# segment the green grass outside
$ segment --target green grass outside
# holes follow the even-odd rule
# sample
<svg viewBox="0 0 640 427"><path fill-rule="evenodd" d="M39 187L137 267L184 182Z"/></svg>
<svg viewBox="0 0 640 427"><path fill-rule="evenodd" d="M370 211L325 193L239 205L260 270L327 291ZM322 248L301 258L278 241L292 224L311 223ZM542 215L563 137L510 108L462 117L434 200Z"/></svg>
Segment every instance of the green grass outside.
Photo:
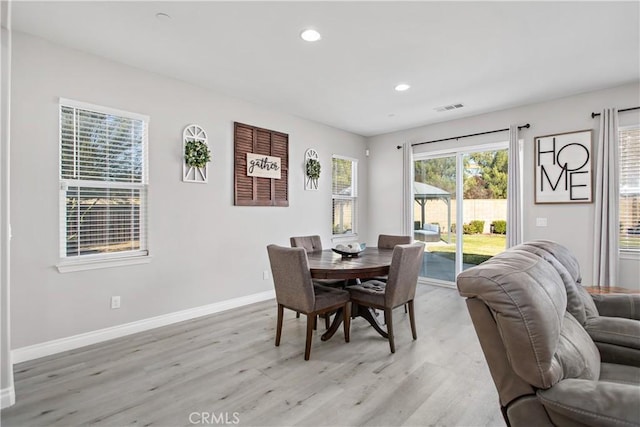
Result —
<svg viewBox="0 0 640 427"><path fill-rule="evenodd" d="M465 234L463 237L463 262L476 265L483 262L506 249L506 235L492 234ZM429 252L454 260L455 256L455 249L456 239L452 235L451 244L444 246L433 246L429 247Z"/></svg>

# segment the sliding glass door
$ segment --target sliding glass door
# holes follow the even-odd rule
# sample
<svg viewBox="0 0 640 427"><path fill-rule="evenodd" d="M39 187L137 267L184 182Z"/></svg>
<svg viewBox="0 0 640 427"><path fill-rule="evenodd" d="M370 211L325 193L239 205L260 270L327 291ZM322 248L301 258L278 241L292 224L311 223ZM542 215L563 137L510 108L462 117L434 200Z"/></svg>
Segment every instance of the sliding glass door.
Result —
<svg viewBox="0 0 640 427"><path fill-rule="evenodd" d="M462 207L463 211L462 250L463 257L462 270L479 264L506 249L507 183L507 149L466 153L462 155L462 160L464 175Z"/></svg>
<svg viewBox="0 0 640 427"><path fill-rule="evenodd" d="M414 207L414 240L425 242L426 246L421 276L441 281L450 282L455 281L456 269L455 262L456 258L455 233L457 160L455 156L448 156L418 159L414 160L414 181L413 185Z"/></svg>
<svg viewBox="0 0 640 427"><path fill-rule="evenodd" d="M505 249L506 245L507 181L507 153L506 144L491 145L442 154L422 154L414 156L413 210L415 240L425 242L426 248L421 276L430 281L452 283L459 272L481 263Z"/></svg>

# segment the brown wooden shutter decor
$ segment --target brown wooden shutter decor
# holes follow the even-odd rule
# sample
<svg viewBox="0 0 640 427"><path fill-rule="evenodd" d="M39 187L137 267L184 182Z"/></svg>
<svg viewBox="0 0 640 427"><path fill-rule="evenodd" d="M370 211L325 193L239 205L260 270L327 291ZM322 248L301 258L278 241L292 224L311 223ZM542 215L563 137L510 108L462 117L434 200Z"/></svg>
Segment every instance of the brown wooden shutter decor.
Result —
<svg viewBox="0 0 640 427"><path fill-rule="evenodd" d="M288 206L288 134L235 122L234 127L234 161L235 165L234 174L234 187L235 193L234 204L238 206ZM275 179L247 176L247 164L246 157L247 153L261 154L281 158L281 179Z"/></svg>

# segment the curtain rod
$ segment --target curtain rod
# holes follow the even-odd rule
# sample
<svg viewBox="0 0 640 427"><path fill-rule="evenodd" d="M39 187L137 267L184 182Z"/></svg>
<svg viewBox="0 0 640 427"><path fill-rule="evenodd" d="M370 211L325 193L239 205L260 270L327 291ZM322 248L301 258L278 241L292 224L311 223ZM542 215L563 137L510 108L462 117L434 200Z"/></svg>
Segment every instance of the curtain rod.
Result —
<svg viewBox="0 0 640 427"><path fill-rule="evenodd" d="M460 136L429 141L411 144L412 148L414 146L425 144L457 139L469 137L482 135L487 134L509 131L509 127L504 129L501 129L471 134L464 135ZM518 126L519 130L523 128L530 128L530 124L526 123L528 124L522 126ZM401 149L403 147L398 144L397 149Z"/></svg>
<svg viewBox="0 0 640 427"><path fill-rule="evenodd" d="M625 109L618 110L618 112L623 112L635 110L640 109L640 106L636 107L633 107ZM593 112L591 114L591 118L594 118L601 115L601 113L597 113Z"/></svg>

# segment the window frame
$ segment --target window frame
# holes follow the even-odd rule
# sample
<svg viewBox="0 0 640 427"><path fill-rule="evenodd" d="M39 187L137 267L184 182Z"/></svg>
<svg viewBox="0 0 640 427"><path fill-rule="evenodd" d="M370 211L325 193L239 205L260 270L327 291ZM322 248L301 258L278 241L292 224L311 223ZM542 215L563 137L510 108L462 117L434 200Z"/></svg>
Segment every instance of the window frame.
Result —
<svg viewBox="0 0 640 427"><path fill-rule="evenodd" d="M358 235L357 230L358 221L357 220L357 214L358 210L357 206L358 196L358 159L346 156L334 154L331 159L332 161L332 170L331 174L332 178L331 189L332 202L331 227L332 239L350 238ZM346 160L351 162L352 174L352 180L351 182L352 192L351 196L346 196L334 194L333 169L333 163L334 159ZM351 200L353 208L352 217L352 228L350 232L334 234L333 222L334 220L333 215L334 201L336 200Z"/></svg>
<svg viewBox="0 0 640 427"><path fill-rule="evenodd" d="M640 248L636 249L630 248L623 248L619 246L619 254L621 258L626 259L633 259L640 260ZM634 125L618 126L618 140L620 140L620 135L623 131L634 130L640 130L640 124L632 124ZM618 198L618 204L620 205L621 198L622 180L620 175L619 179ZM618 147L618 165L619 171L617 172L621 175L622 169L620 154L620 144ZM620 221L620 216L621 214L620 209L618 209L618 221ZM619 239L622 237L622 230L620 230ZM640 163L640 159L638 159L639 164Z"/></svg>
<svg viewBox="0 0 640 427"><path fill-rule="evenodd" d="M148 132L150 117L146 115L59 97L58 110L59 119L58 150L59 210L59 261L56 267L61 273L111 267L149 263L151 259L148 246L148 191L149 187L148 170ZM63 177L63 128L62 123L63 107L121 117L142 122L143 129L142 144L142 162L140 182L126 182L103 180L73 179ZM140 194L139 224L140 248L135 250L68 256L67 251L67 194L69 187L87 188L124 189L132 189L139 190Z"/></svg>

